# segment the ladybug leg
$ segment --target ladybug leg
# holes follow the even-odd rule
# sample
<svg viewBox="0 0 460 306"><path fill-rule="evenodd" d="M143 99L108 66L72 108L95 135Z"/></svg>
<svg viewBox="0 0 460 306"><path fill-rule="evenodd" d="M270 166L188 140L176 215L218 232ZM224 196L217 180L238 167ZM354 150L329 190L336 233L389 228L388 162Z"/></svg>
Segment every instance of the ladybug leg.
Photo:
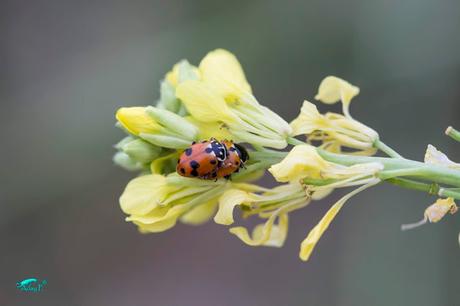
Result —
<svg viewBox="0 0 460 306"><path fill-rule="evenodd" d="M231 175L227 175L223 177L227 180L230 180L231 179Z"/></svg>
<svg viewBox="0 0 460 306"><path fill-rule="evenodd" d="M213 178L214 178L214 182L217 182L218 179L217 172L215 169L211 174L210 176Z"/></svg>

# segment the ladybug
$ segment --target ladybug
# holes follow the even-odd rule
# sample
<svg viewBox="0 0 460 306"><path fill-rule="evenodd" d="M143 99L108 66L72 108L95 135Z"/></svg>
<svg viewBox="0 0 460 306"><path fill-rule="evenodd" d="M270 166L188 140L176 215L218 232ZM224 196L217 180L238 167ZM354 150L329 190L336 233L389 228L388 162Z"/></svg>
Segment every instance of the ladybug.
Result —
<svg viewBox="0 0 460 306"><path fill-rule="evenodd" d="M218 167L217 174L217 178L223 177L229 180L231 173L238 173L240 168L244 167L245 162L250 158L245 148L238 144L231 142L233 141L224 140L222 142L227 149L227 158L223 161L222 165Z"/></svg>
<svg viewBox="0 0 460 306"><path fill-rule="evenodd" d="M217 178L217 168L222 165L223 161L227 158L227 148L220 142L212 138L208 141L203 141L199 143L195 142L180 155L176 169L177 173L186 177L196 177L204 179L213 179Z"/></svg>
<svg viewBox="0 0 460 306"><path fill-rule="evenodd" d="M179 158L176 170L179 175L187 177L195 177L203 179L217 179L222 177L229 179L231 174L239 171L240 167L244 167L244 163L249 157L247 152L241 145L235 144L231 141L225 140L220 142L213 138L208 141L206 140L199 143L192 143L192 146L186 149Z"/></svg>

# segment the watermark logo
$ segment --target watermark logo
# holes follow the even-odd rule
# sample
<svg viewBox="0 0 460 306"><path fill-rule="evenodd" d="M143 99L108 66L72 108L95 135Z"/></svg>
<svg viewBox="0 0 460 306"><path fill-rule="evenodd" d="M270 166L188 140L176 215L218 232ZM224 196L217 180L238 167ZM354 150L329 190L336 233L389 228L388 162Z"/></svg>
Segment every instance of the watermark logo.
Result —
<svg viewBox="0 0 460 306"><path fill-rule="evenodd" d="M16 283L16 287L20 290L26 292L38 292L42 291L47 282L45 279L41 281L35 278L28 278Z"/></svg>

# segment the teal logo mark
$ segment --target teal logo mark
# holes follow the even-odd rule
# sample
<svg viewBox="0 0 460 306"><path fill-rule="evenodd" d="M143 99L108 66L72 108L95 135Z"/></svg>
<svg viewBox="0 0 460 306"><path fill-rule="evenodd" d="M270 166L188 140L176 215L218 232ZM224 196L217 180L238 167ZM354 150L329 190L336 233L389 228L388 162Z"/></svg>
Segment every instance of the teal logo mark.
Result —
<svg viewBox="0 0 460 306"><path fill-rule="evenodd" d="M42 291L47 282L46 280L38 281L38 279L34 278L28 278L16 283L16 286L19 290L27 292L38 292Z"/></svg>

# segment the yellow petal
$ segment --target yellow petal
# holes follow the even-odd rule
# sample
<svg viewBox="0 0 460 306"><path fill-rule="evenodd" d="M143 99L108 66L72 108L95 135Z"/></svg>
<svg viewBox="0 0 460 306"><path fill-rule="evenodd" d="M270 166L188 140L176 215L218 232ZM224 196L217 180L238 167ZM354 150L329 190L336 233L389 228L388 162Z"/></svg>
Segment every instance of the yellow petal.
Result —
<svg viewBox="0 0 460 306"><path fill-rule="evenodd" d="M228 130L223 124L215 122L206 122L200 121L191 116L184 118L194 124L198 129L198 135L197 139L202 140L213 138L220 140L227 139L232 139L232 135L230 134Z"/></svg>
<svg viewBox="0 0 460 306"><path fill-rule="evenodd" d="M200 63L199 68L203 80L219 94L228 101L232 101L246 93L251 93L251 88L246 79L242 68L236 57L231 53L222 49L217 49L207 54Z"/></svg>
<svg viewBox="0 0 460 306"><path fill-rule="evenodd" d="M186 224L197 225L202 224L207 221L213 216L216 211L217 205L217 199L213 199L205 203L199 205L192 209L188 212L183 215L180 220L184 223Z"/></svg>
<svg viewBox="0 0 460 306"><path fill-rule="evenodd" d="M135 135L139 135L141 133L154 133L160 130L161 126L150 116L145 112L145 107L123 107L118 110L116 114L116 118L122 125L126 130Z"/></svg>
<svg viewBox="0 0 460 306"><path fill-rule="evenodd" d="M318 110L316 106L310 102L304 101L302 108L301 107L301 112L298 117L291 122L290 125L292 129L292 135L294 136L304 134L309 134L316 130L322 130L328 126L328 120L321 115Z"/></svg>
<svg viewBox="0 0 460 306"><path fill-rule="evenodd" d="M333 205L323 217L317 225L312 229L308 235L303 241L301 245L299 256L303 261L307 261L309 258L314 248L321 237L332 221L348 199L367 188L376 184L380 181L379 180L375 180L354 190L343 197Z"/></svg>
<svg viewBox="0 0 460 306"><path fill-rule="evenodd" d="M252 238L249 234L247 229L243 227L234 227L229 229L230 233L234 234L241 240L248 245L253 246L267 246L280 247L282 246L287 235L288 223L288 219L287 214L284 213L279 215L279 221L277 225L273 225L275 221L278 216L278 213L273 213L265 223L258 225L254 228L252 234Z"/></svg>
<svg viewBox="0 0 460 306"><path fill-rule="evenodd" d="M126 214L145 214L157 207L160 196L158 192L160 187L165 184L165 177L160 175L144 175L146 176L141 176L134 179L129 182L119 200L121 208Z"/></svg>
<svg viewBox="0 0 460 306"><path fill-rule="evenodd" d="M269 172L273 175L278 182L284 182L295 181L305 177L314 178L321 178L321 172L325 170L329 167L329 163L323 159L321 157L313 146L309 145L296 145L280 163L273 165L269 168Z"/></svg>
<svg viewBox="0 0 460 306"><path fill-rule="evenodd" d="M177 222L177 218L168 218L152 224L144 224L141 222L133 221L134 224L137 225L140 232L145 234L148 233L156 233L165 231L173 227L174 227Z"/></svg>
<svg viewBox="0 0 460 306"><path fill-rule="evenodd" d="M198 120L204 122L233 121L234 117L223 98L204 83L200 81L190 80L179 84L176 90L176 95L184 104L191 115Z"/></svg>
<svg viewBox="0 0 460 306"><path fill-rule="evenodd" d="M243 203L248 199L249 195L248 193L237 189L230 189L225 192L219 199L219 208L217 213L214 218L214 221L219 224L228 225L233 224L234 221L233 216L234 207Z"/></svg>
<svg viewBox="0 0 460 306"><path fill-rule="evenodd" d="M262 244L265 246L278 247L282 247L287 236L288 230L288 214L281 214L279 217L279 221L278 225L273 225L268 239ZM263 239L264 235L265 235L264 230L264 226L259 224L254 228L253 233L253 239L256 240Z"/></svg>
<svg viewBox="0 0 460 306"><path fill-rule="evenodd" d="M177 205L178 206L156 208L156 210L161 211L161 213L154 211L146 215L142 216L133 215L126 218L126 221L131 221L135 224L139 226L140 231L145 233L148 232L161 232L169 229L175 225L179 216L185 212L189 208L187 204Z"/></svg>
<svg viewBox="0 0 460 306"><path fill-rule="evenodd" d="M328 104L332 104L338 102L340 99L344 105L348 105L353 97L359 94L359 88L351 84L344 80L334 76L329 76L322 80L318 90L318 94L314 98Z"/></svg>

